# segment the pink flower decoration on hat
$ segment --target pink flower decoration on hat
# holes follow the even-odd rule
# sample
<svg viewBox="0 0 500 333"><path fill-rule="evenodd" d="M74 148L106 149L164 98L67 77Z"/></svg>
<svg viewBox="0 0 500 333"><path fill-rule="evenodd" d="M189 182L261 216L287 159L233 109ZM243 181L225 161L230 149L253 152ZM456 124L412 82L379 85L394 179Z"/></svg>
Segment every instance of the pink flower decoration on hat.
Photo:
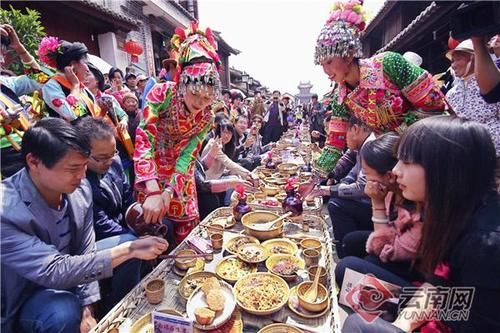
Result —
<svg viewBox="0 0 500 333"><path fill-rule="evenodd" d="M362 6L363 2L358 0L352 0L345 2L339 1L334 4L329 18L326 24L332 24L336 21L343 21L357 27L360 31L364 31L365 25L364 10Z"/></svg>
<svg viewBox="0 0 500 333"><path fill-rule="evenodd" d="M60 54L60 48L61 43L57 37L48 36L50 37L43 37L39 45L38 53L40 60L49 66L56 67L56 57L59 52Z"/></svg>

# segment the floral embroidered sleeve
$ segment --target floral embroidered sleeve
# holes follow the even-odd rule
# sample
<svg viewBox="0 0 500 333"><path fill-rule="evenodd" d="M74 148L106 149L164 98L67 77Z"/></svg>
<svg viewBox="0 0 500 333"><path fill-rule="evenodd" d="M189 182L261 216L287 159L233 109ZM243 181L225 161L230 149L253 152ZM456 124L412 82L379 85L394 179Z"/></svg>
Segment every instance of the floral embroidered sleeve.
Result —
<svg viewBox="0 0 500 333"><path fill-rule="evenodd" d="M53 110L62 118L68 121L71 121L81 116L85 115L86 111L86 107L84 103L78 100L74 95L70 95L66 96L59 83L52 79L43 86L42 91L43 98L46 104Z"/></svg>
<svg viewBox="0 0 500 333"><path fill-rule="evenodd" d="M155 85L150 91L146 98L146 104L143 110L143 116L136 130L134 161L134 165L136 177L136 184L144 182L153 179L158 179L157 171L158 167L155 162L156 144L158 134L157 129L159 121L159 113L168 112L166 109L170 106L172 98L173 92L168 83L161 83Z"/></svg>
<svg viewBox="0 0 500 333"><path fill-rule="evenodd" d="M444 96L433 80L432 75L425 70L409 62L400 54L393 52L386 52L383 59L383 65L384 71L391 81L399 87L406 98L416 109L420 109L424 111L443 111L445 107Z"/></svg>

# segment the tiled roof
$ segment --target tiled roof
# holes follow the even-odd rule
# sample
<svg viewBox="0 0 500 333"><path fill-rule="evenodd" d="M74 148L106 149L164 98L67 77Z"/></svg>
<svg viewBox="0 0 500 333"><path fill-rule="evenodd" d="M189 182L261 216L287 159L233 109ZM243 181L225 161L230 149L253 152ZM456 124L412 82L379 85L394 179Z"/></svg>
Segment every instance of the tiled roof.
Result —
<svg viewBox="0 0 500 333"><path fill-rule="evenodd" d="M439 7L436 2L433 1L430 5L423 10L408 26L398 34L388 43L383 47L376 52L377 53L383 52L391 49L396 43L404 38L409 36L418 26L430 17L436 12Z"/></svg>
<svg viewBox="0 0 500 333"><path fill-rule="evenodd" d="M137 28L141 25L141 22L139 21L118 13L114 11L91 0L82 0L77 2L85 6L96 10L111 17L112 18L123 22L133 26Z"/></svg>

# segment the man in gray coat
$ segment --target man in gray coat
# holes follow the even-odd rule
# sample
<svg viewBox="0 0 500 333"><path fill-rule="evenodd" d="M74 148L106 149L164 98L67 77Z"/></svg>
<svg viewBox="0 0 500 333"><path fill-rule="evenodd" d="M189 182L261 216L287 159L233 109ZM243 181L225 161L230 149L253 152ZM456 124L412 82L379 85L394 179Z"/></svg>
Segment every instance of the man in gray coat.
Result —
<svg viewBox="0 0 500 333"><path fill-rule="evenodd" d="M27 167L2 182L0 192L3 202L1 210L1 332L88 332L96 323L91 305L100 299L98 280L111 276L115 267L132 258L152 260L168 248L168 242L160 238L152 237L126 242L112 248L97 252L93 224L92 193L88 183L84 178L90 150L88 140L71 125L61 119L47 118L42 120L24 134L22 142L22 155Z"/></svg>

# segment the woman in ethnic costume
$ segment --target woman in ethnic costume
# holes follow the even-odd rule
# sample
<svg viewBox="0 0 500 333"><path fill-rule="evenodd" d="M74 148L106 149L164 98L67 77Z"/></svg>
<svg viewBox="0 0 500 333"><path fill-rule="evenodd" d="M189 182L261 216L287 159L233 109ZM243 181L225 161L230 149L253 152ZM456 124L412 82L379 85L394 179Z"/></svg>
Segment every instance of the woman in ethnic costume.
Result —
<svg viewBox="0 0 500 333"><path fill-rule="evenodd" d="M134 160L135 164L136 180L135 184L139 202L143 202L144 216L147 223L161 223L165 217L173 222L176 242L183 240L199 221L198 205L194 174L195 162L204 139L212 127L213 117L210 105L220 93L220 81L218 71L221 62L216 52L217 46L210 29L200 30L194 21L186 30L178 28L171 41L172 46L178 53L178 70L175 82L165 82L156 84L147 95L143 118L136 132L136 140Z"/></svg>
<svg viewBox="0 0 500 333"><path fill-rule="evenodd" d="M316 161L315 166L320 175L325 175L332 171L345 146L345 135L347 128L347 118L352 114L365 123L377 134L393 131L401 133L412 123L423 117L442 113L445 107L444 98L428 72L409 62L398 53L385 52L363 60L360 36L365 27L364 11L361 0L352 0L343 3L339 2L335 3L329 17L318 38L315 53L315 63L321 66L330 79L336 83L332 105L333 114L330 124L330 132L323 155Z"/></svg>
<svg viewBox="0 0 500 333"><path fill-rule="evenodd" d="M94 96L83 84L88 71L87 60L88 49L85 44L77 42L73 43L58 39L57 37L44 37L40 43L38 53L41 60L49 66L57 69L57 73L42 87L43 98L49 110L49 116L58 117L68 121L73 122L82 117L89 115L96 117L102 116L101 111L97 105Z"/></svg>

